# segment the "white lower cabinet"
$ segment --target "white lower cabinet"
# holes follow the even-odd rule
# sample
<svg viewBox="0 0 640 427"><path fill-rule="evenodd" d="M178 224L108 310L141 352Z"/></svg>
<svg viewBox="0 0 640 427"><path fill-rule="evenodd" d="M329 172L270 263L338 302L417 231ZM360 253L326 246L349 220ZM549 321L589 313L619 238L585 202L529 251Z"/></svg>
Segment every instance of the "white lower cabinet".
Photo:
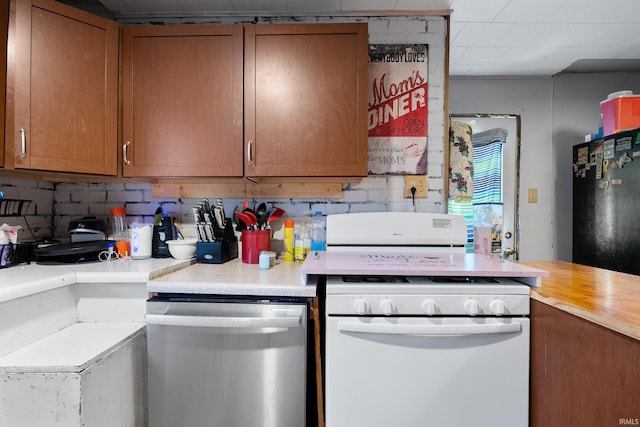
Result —
<svg viewBox="0 0 640 427"><path fill-rule="evenodd" d="M5 319L1 313L13 313L11 325L1 330L0 337L20 342L19 346L0 345L0 426L126 427L142 427L147 425L146 395L146 327L143 320L144 312L134 314L138 306L144 307L144 297L140 302L129 293L105 293L106 285L99 294L78 289L79 283L68 286L0 303L0 321ZM134 310L126 309L126 315L119 313L110 319L104 313L129 301ZM99 316L94 320L90 316L91 311Z"/></svg>
<svg viewBox="0 0 640 427"><path fill-rule="evenodd" d="M146 336L144 325L129 323L77 323L8 355L0 359L0 419L3 425L18 426L89 426L94 427L145 426L145 412L143 403L145 399L145 358Z"/></svg>

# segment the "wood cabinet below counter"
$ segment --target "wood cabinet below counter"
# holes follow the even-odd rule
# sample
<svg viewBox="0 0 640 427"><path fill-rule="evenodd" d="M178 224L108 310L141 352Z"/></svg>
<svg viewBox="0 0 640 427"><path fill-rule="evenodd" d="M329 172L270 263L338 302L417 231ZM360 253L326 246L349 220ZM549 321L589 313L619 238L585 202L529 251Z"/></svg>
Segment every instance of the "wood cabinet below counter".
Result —
<svg viewBox="0 0 640 427"><path fill-rule="evenodd" d="M531 290L531 427L599 426L637 424L640 416L640 371L638 364L640 360L640 277L633 275L564 262L552 261L548 262L522 262L527 265L549 271L550 275L542 278L542 286Z"/></svg>

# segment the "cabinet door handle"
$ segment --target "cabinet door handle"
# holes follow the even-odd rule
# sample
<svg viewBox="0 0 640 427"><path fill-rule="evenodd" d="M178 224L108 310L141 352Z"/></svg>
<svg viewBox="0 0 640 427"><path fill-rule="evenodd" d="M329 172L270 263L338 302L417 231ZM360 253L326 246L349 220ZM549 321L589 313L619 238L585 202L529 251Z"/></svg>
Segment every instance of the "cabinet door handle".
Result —
<svg viewBox="0 0 640 427"><path fill-rule="evenodd" d="M247 144L247 162L250 166L253 162L253 157L252 153L253 145L253 141L251 140L249 140Z"/></svg>
<svg viewBox="0 0 640 427"><path fill-rule="evenodd" d="M130 165L131 163L131 162L127 157L127 151L129 144L130 146L130 141L126 141L123 145L122 151L123 155L123 161L125 165Z"/></svg>
<svg viewBox="0 0 640 427"><path fill-rule="evenodd" d="M26 133L25 129L21 128L20 130L21 150L19 154L21 158L25 158L26 156Z"/></svg>

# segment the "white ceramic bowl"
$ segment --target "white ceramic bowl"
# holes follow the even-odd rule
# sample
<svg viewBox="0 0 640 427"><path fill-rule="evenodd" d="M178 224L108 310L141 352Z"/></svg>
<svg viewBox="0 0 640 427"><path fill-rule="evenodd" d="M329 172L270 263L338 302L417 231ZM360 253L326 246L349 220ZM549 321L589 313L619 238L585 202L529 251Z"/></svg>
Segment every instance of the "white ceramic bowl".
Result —
<svg viewBox="0 0 640 427"><path fill-rule="evenodd" d="M169 240L167 242L169 249L169 251L173 258L178 259L189 259L195 257L196 253L196 239L190 239L186 238L188 239Z"/></svg>

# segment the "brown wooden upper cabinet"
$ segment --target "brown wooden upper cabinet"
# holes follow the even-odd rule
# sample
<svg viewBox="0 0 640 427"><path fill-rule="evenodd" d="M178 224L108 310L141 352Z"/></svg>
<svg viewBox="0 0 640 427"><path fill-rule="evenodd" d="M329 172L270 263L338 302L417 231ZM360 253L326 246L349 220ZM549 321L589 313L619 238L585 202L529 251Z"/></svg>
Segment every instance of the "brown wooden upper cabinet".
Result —
<svg viewBox="0 0 640 427"><path fill-rule="evenodd" d="M245 27L245 176L366 176L368 163L367 112L368 30L366 24L286 24L282 25L253 25Z"/></svg>
<svg viewBox="0 0 640 427"><path fill-rule="evenodd" d="M154 177L182 177L201 176L224 177L278 177L305 176L316 177L367 176L367 24L265 24L261 25L146 26L124 27L123 32L123 157L125 176Z"/></svg>
<svg viewBox="0 0 640 427"><path fill-rule="evenodd" d="M15 26L10 30L9 44L15 43L15 54L8 57L8 94L12 95L7 104L13 110L6 112L11 116L7 126L11 147L11 162L16 169L27 169L107 175L117 175L117 151L118 43L119 29L116 23L51 0L14 0Z"/></svg>
<svg viewBox="0 0 640 427"><path fill-rule="evenodd" d="M133 26L123 28L123 176L144 177L242 176L242 64L243 28L238 25L178 25L172 26Z"/></svg>
<svg viewBox="0 0 640 427"><path fill-rule="evenodd" d="M6 82L6 64L7 43L8 31L9 9L9 0L0 0L0 82ZM4 145L5 141L4 134L5 103L0 101L0 167L4 166ZM4 100L6 92L6 85L0 84L0 99Z"/></svg>

